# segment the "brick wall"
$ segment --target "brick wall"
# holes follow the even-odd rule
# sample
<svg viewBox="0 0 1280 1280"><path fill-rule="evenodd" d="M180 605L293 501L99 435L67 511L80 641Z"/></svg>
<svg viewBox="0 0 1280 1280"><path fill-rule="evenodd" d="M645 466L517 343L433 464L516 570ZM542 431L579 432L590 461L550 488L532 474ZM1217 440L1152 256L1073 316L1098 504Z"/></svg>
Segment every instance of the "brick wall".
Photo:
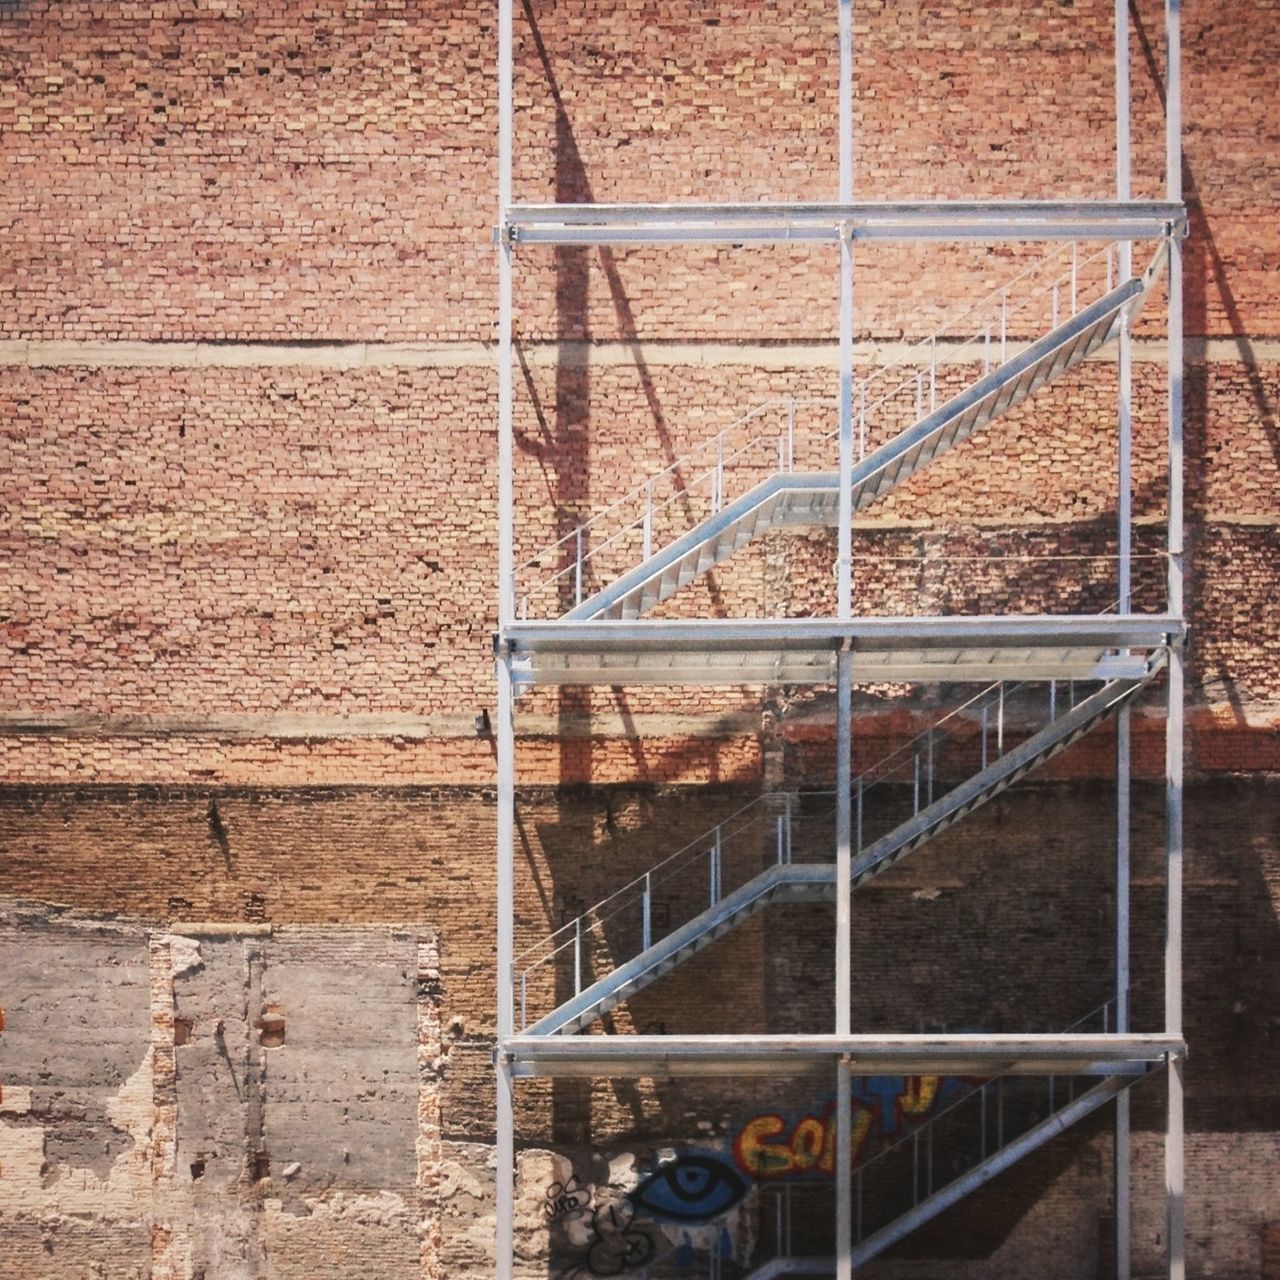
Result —
<svg viewBox="0 0 1280 1280"><path fill-rule="evenodd" d="M117 1073L39 1141L5 1062L0 1265L20 1274L184 1275L228 1245L251 1274L309 1275L318 1243L335 1274L482 1275L491 1264L493 747L474 719L490 702L495 543L493 340L494 6L382 0L314 7L274 0L100 4L0 3L0 432L0 894L85 910L143 917L113 978L152 988L135 1037L152 1074ZM1276 1092L1262 1070L1274 1032L1276 883L1277 657L1278 154L1270 115L1280 57L1277 0L1224 6L1185 5L1187 449L1191 600L1188 838L1189 1217L1194 1271L1252 1278L1274 1272ZM788 247L519 253L519 553L533 554L769 396L828 397L834 388L835 254ZM835 5L733 6L624 0L603 23L590 4L518 5L518 196L534 200L830 198L835 189ZM211 1045L178 1047L176 1018L215 1003L209 977L176 979L170 929L206 918L254 929L300 924L298 947L337 954L349 929L399 920L441 925L440 958L403 955L401 980L444 995L406 1034L440 1093L417 1103L416 1164L367 1176L358 1205L321 1187L314 1207L192 1176L185 1146L243 1120L219 1076L227 1116L182 1115L182 1090L218 1067ZM1112 740L1105 728L859 897L857 1011L870 1024L1021 1018L1033 977L1057 976L1041 1022L1065 1018L1106 991ZM833 767L827 691L604 689L530 694L521 704L520 939L534 940L758 793L765 777L827 785ZM1111 3L902 4L857 0L859 192L868 198L1105 196L1111 191ZM1067 607L1082 579L1096 608L1111 587L1114 365L1099 359L938 463L874 510L854 540L862 608ZM595 1083L522 1088L522 1227L533 1258L546 1259L545 1184L579 1162L601 1179L689 1140L718 1141L752 1108L813 1105L802 1082ZM1017 1278L1033 1257L1064 1275L1094 1275L1106 1202L1106 1140L1090 1129L1047 1152L1018 1189L972 1202L876 1275L953 1275ZM614 1014L616 1030L826 1024L830 921L820 908L758 920ZM858 332L868 369L1031 262L1032 250L858 247ZM800 614L830 607L831 535L770 536L665 606L669 615ZM1161 287L1139 327L1134 401L1137 551L1158 557L1165 486ZM41 1184L42 1160L92 1133L112 1092L157 1199L140 1211L119 1183ZM1161 194L1161 4L1133 4L1135 192ZM1160 796L1140 785L1134 946L1144 1017L1158 1004ZM857 752L888 750L937 711L929 689L860 693ZM1138 1272L1159 1260L1158 1097L1137 1093ZM1137 774L1157 778L1163 749L1157 694L1134 722ZM60 925L37 907L18 948L62 946ZM587 949L591 969L634 934L632 919L615 921ZM1157 608L1159 558L1138 560L1139 598ZM367 1171L389 1148L367 1132L354 1141L353 1166ZM801 449L824 429L830 409L800 407ZM319 1019L309 1049L339 1044L342 1019ZM87 1001L76 968L50 963L75 1000ZM771 465L769 437L748 456L743 479ZM1013 960L992 980L988 942ZM563 964L535 994L565 989ZM757 1226L735 1218L735 1250Z"/></svg>

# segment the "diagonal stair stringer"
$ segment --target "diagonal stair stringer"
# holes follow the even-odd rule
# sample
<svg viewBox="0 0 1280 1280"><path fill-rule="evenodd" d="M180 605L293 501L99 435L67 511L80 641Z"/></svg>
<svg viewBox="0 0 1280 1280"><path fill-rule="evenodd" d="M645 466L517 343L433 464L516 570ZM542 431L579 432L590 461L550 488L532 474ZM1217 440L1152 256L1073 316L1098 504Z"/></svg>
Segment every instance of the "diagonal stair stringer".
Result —
<svg viewBox="0 0 1280 1280"><path fill-rule="evenodd" d="M1163 246L1142 275L1127 280L925 416L856 464L852 472L853 511L862 511L932 462L1116 338L1124 323L1133 324L1164 265L1168 251ZM801 473L777 472L614 581L592 594L564 615L565 620L634 620L762 534L774 528L826 525L838 520L839 476L833 472Z"/></svg>
<svg viewBox="0 0 1280 1280"><path fill-rule="evenodd" d="M587 987L526 1029L526 1035L559 1035L576 1033L773 903L833 901L835 891L835 868L829 863L800 863L777 864L756 876L629 961ZM933 802L863 851L853 866L852 886L855 890L887 870L912 851L975 810L1075 742L1112 713L1135 698L1163 666L1167 656L1163 650L1152 657L1147 675L1140 680L1115 680L1056 718L1051 724Z"/></svg>

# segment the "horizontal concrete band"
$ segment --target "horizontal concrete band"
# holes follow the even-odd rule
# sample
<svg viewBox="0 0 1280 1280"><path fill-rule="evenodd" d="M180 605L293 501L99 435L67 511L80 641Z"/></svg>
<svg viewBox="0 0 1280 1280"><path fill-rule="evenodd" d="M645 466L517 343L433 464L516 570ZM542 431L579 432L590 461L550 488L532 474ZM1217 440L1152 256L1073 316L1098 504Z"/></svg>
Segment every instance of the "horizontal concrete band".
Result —
<svg viewBox="0 0 1280 1280"><path fill-rule="evenodd" d="M496 366L495 344L476 341L383 343L375 342L293 343L285 342L37 341L0 339L0 366L40 368L287 368L329 370L464 368ZM535 366L622 366L641 360L648 366L747 366L766 369L837 368L839 347L833 341L790 344L711 342L704 343L537 341L521 345L526 362ZM1188 361L1195 363L1262 365L1280 364L1280 340L1240 338L1190 338L1185 343ZM902 358L914 344L897 341L860 342L857 361L877 365ZM1135 339L1134 358L1138 363L1164 362L1167 349L1164 339ZM1100 361L1115 361L1114 345L1090 358Z"/></svg>
<svg viewBox="0 0 1280 1280"><path fill-rule="evenodd" d="M221 741L403 740L428 742L484 736L471 716L416 716L408 714L268 714L254 713L131 715L0 711L0 737L123 739L210 739ZM678 714L642 713L627 716L617 713L520 714L516 725L520 738L721 738L770 732L758 710L727 713ZM1220 716L1229 711L1232 728L1273 732L1280 726L1280 706L1240 705L1215 701L1189 707L1192 725L1221 726ZM810 706L788 716L787 725L798 731L835 724L831 706ZM1162 706L1136 707L1137 716L1163 721Z"/></svg>
<svg viewBox="0 0 1280 1280"><path fill-rule="evenodd" d="M36 711L0 711L0 737L114 738L252 740L288 740L363 739L431 741L485 737L489 731L476 723L482 709L478 706L474 715L352 714L191 713L158 715L139 714L43 713ZM518 725L523 736L585 739L591 737L716 738L761 732L761 713L743 712L687 715L643 713L624 716L619 713L522 714Z"/></svg>

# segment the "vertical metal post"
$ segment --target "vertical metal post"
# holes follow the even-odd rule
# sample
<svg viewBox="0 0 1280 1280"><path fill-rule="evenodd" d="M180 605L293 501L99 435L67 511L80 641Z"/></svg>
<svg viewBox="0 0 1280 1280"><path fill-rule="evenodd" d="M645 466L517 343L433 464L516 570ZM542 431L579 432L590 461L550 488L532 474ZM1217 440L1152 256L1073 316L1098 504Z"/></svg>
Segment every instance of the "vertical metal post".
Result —
<svg viewBox="0 0 1280 1280"><path fill-rule="evenodd" d="M846 646L837 658L837 813L835 1033L849 1035L851 1028L851 779L852 655ZM852 520L854 309L854 246L851 229L845 226L840 237L839 328L840 352L839 421L840 445L840 490L837 570L837 611L841 621L852 618ZM842 1054L837 1067L836 1094L835 1247L837 1280L852 1280L852 1079L849 1061ZM854 191L853 0L839 0L839 199L842 204L852 203Z"/></svg>
<svg viewBox="0 0 1280 1280"><path fill-rule="evenodd" d="M860 462L865 456L867 444L867 388L865 379L859 383L859 443L858 454Z"/></svg>
<svg viewBox="0 0 1280 1280"><path fill-rule="evenodd" d="M1166 739L1166 876L1165 1031L1182 1034L1183 746L1183 655L1180 648L1174 650L1169 664ZM1183 471L1183 266L1181 242L1171 236L1169 261L1168 414L1169 487L1168 508L1169 611L1176 616L1184 616ZM1184 1204L1183 1084L1181 1059L1170 1054L1167 1065L1167 1117L1165 1163L1166 1184L1167 1270L1170 1280L1184 1280L1186 1272ZM1182 200L1181 159L1181 53L1180 0L1166 0L1166 194L1170 201Z"/></svg>
<svg viewBox="0 0 1280 1280"><path fill-rule="evenodd" d="M793 396L788 403L787 446L787 453L786 470L794 470L794 448L796 404Z"/></svg>
<svg viewBox="0 0 1280 1280"><path fill-rule="evenodd" d="M575 605L581 605L583 597L583 554L584 546L583 525L578 525L575 529L575 562L574 583Z"/></svg>
<svg viewBox="0 0 1280 1280"><path fill-rule="evenodd" d="M984 704L981 710L981 767L984 771L988 765L988 732L989 710L988 706Z"/></svg>
<svg viewBox="0 0 1280 1280"><path fill-rule="evenodd" d="M1007 360L1008 303L1007 290L1001 290L1000 338L1000 358L1003 365Z"/></svg>
<svg viewBox="0 0 1280 1280"><path fill-rule="evenodd" d="M651 874L646 872L644 879L644 887L642 901L642 951L647 951L651 945L652 893Z"/></svg>
<svg viewBox="0 0 1280 1280"><path fill-rule="evenodd" d="M575 917L574 950L574 987L575 995L580 994L582 990L582 916Z"/></svg>
<svg viewBox="0 0 1280 1280"><path fill-rule="evenodd" d="M647 561L651 557L652 551L653 492L653 481L649 480L646 485L646 507L643 524L643 559Z"/></svg>
<svg viewBox="0 0 1280 1280"><path fill-rule="evenodd" d="M861 775L857 781L856 798L856 826L854 848L859 854L863 848L864 806L864 782Z"/></svg>
<svg viewBox="0 0 1280 1280"><path fill-rule="evenodd" d="M514 1084L503 1042L512 1035L514 1018L512 980L514 952L514 848L515 754L514 699L509 653L503 647L497 657L496 753L497 757L497 1011L497 1095L495 1123L496 1191L496 1280L511 1280L514 1262L514 1197L515 1191ZM498 311L498 623L500 633L511 620L514 606L514 491L513 272L512 247L505 230L513 189L513 0L499 0L498 35Z"/></svg>
<svg viewBox="0 0 1280 1280"><path fill-rule="evenodd" d="M714 906L720 901L722 881L721 875L722 837L721 827L717 825L714 832L714 842L711 850L710 869L710 905Z"/></svg>
<svg viewBox="0 0 1280 1280"><path fill-rule="evenodd" d="M1116 1033L1129 1031L1130 945L1131 709L1127 704L1118 713L1117 730L1116 961ZM1118 393L1117 416L1118 450L1117 514L1118 565L1118 611L1122 616L1131 612L1132 497L1131 444L1132 350L1127 308L1122 311L1118 341ZM1130 1280L1132 1203L1130 1093L1126 1090L1117 1096L1114 1120L1113 1164L1116 1280ZM1131 199L1130 67L1129 0L1115 0L1116 188L1118 201ZM1123 280L1132 277L1132 249L1129 241L1119 243L1119 274Z"/></svg>
<svg viewBox="0 0 1280 1280"><path fill-rule="evenodd" d="M998 759L1004 752L1004 713L1005 693L1004 682L999 685L998 696L997 721L996 755Z"/></svg>

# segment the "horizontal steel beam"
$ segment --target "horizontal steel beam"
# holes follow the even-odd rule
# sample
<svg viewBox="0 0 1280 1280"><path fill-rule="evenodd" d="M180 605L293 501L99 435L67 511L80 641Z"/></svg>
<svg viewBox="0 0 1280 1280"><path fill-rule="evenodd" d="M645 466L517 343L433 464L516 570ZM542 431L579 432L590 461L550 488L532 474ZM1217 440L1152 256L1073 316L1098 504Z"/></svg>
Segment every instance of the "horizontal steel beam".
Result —
<svg viewBox="0 0 1280 1280"><path fill-rule="evenodd" d="M584 651L647 652L840 648L847 644L855 653L978 647L1153 647L1180 642L1186 629L1182 620L1169 614L884 616L840 620L833 618L697 619L683 620L557 620L512 622L499 636L498 643L510 643L513 653Z"/></svg>
<svg viewBox="0 0 1280 1280"><path fill-rule="evenodd" d="M1014 201L998 202L639 204L517 204L509 207L497 234L520 244L649 244L706 242L736 244L771 242L838 242L844 232L863 240L1138 240L1185 234L1186 216L1183 204L1165 201Z"/></svg>
<svg viewBox="0 0 1280 1280"><path fill-rule="evenodd" d="M560 660L537 658L514 662L513 677L518 686L761 685L834 683L837 675L834 652L815 660L796 653L762 651L718 663L714 654L701 661L683 654L684 661L668 664L622 661L607 655L578 654ZM872 654L854 657L853 678L857 683L904 682L988 683L998 680L1035 681L1101 681L1142 678L1148 668L1147 655L1038 650L1034 653L994 651L959 658L895 657Z"/></svg>
<svg viewBox="0 0 1280 1280"><path fill-rule="evenodd" d="M1013 617L942 617L822 619L576 621L566 620L512 623L496 640L510 647L514 678L522 685L740 684L828 683L834 678L835 654L844 646L852 650L855 680L989 681L1002 678L1087 680L1143 677L1155 652L1184 639L1184 623L1167 615L1039 616Z"/></svg>
<svg viewBox="0 0 1280 1280"><path fill-rule="evenodd" d="M1031 1075L1066 1074L1110 1076L1143 1074L1149 1065L1186 1053L1182 1037L1168 1034L1085 1034L1063 1033L1036 1035L966 1033L945 1035L671 1036L654 1035L516 1036L501 1043L499 1050L518 1077L608 1076L627 1077L786 1075L830 1069L836 1059L847 1059L856 1075L922 1074Z"/></svg>

